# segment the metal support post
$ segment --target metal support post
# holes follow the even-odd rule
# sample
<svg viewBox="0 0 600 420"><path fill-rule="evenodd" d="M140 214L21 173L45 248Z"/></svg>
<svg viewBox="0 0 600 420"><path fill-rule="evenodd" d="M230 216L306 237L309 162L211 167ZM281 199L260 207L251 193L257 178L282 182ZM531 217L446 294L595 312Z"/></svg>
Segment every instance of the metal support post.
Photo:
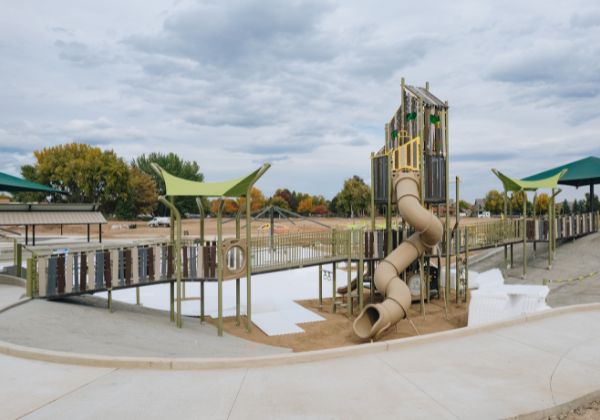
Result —
<svg viewBox="0 0 600 420"><path fill-rule="evenodd" d="M323 288L322 290L323 282L323 272L322 265L319 264L319 272L318 270L319 276L319 310L322 311L323 307Z"/></svg>
<svg viewBox="0 0 600 420"><path fill-rule="evenodd" d="M337 292L336 287L337 289L336 282L336 262L333 262L332 267L332 313L336 313L336 306Z"/></svg>

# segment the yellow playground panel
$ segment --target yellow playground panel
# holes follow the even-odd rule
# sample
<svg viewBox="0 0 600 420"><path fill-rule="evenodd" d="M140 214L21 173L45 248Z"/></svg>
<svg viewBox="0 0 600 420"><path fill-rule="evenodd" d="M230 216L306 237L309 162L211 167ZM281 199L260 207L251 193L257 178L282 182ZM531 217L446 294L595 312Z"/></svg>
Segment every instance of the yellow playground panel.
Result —
<svg viewBox="0 0 600 420"><path fill-rule="evenodd" d="M419 135L406 143L395 148L390 151L392 160L392 171L406 172L411 171L419 172L421 161L420 157L421 141Z"/></svg>

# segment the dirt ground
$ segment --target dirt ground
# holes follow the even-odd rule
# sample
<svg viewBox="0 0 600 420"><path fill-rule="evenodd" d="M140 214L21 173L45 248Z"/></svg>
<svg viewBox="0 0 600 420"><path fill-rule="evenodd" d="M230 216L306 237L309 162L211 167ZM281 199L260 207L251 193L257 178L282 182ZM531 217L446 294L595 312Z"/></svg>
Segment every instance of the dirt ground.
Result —
<svg viewBox="0 0 600 420"><path fill-rule="evenodd" d="M298 301L301 305L325 318L326 321L299 324L306 332L304 333L268 336L255 326L249 334L244 327L236 325L235 317L224 318L224 328L227 333L262 344L289 348L296 352L332 348L358 344L363 342L354 335L352 328L353 319L348 319L345 308L338 308L337 313L331 313L331 299L323 299L323 310L319 310L319 300ZM456 305L452 298L448 304L448 317L445 316L444 304L443 299L432 299L430 304L425 304L425 316L420 316L420 306L418 302L414 302L409 311L410 320L404 319L384 333L378 341L383 341L448 330L467 326L467 304ZM216 320L208 317L208 322L216 325ZM368 302L368 295L365 295L365 302ZM359 313L355 308L354 317ZM242 326L246 320L242 316Z"/></svg>
<svg viewBox="0 0 600 420"><path fill-rule="evenodd" d="M583 406L574 409L568 413L557 416L550 417L550 420L595 420L600 419L600 400L597 400Z"/></svg>

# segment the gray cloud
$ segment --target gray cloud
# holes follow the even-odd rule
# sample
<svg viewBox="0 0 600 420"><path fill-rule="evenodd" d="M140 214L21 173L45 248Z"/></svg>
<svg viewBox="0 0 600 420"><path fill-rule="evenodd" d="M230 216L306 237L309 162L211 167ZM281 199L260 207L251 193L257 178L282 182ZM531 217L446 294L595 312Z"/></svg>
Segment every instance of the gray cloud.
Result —
<svg viewBox="0 0 600 420"><path fill-rule="evenodd" d="M166 19L161 33L147 36L136 35L128 38L124 41L139 50L147 53L189 58L201 64L227 68L233 71L243 71L246 69L235 67L250 65L254 68L266 68L278 60L317 61L332 59L334 52L319 36L317 29L320 19L331 8L326 2L310 1L292 1L283 3L273 0L266 1L234 2L209 2L195 5Z"/></svg>
<svg viewBox="0 0 600 420"><path fill-rule="evenodd" d="M523 3L513 0L504 3L461 1L425 8L420 4L385 1L376 4L354 1L235 1L155 0L144 2L104 3L102 8L92 9L57 0L42 16L7 2L0 18L3 27L0 114L0 162L6 170L18 173L19 166L32 161L31 150L75 140L114 149L127 160L149 151L175 152L199 162L210 180L227 179L269 160L275 165L260 182L264 191L281 186L332 196L353 173L369 179L368 155L382 145L383 126L399 103L400 76L419 86L429 79L434 95L450 101L451 176L461 175L461 192L466 198L480 196L498 183L486 167L496 160L511 175L520 176L598 152L600 77L600 8L595 1L579 0L550 9L540 0ZM18 22L29 22L25 31Z"/></svg>
<svg viewBox="0 0 600 420"><path fill-rule="evenodd" d="M58 57L62 60L68 61L80 67L91 67L101 65L107 63L107 58L99 54L83 43L75 41L67 41L57 40L54 44L58 51Z"/></svg>
<svg viewBox="0 0 600 420"><path fill-rule="evenodd" d="M458 153L451 156L452 161L459 162L491 162L504 161L513 159L517 157L517 153Z"/></svg>

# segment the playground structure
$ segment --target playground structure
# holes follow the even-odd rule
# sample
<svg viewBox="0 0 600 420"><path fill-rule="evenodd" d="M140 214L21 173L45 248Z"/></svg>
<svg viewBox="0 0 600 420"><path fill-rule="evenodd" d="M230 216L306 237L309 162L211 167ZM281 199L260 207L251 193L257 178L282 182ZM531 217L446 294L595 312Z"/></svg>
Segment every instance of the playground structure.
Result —
<svg viewBox="0 0 600 420"><path fill-rule="evenodd" d="M429 300L429 289L426 285L424 255L431 257L439 254L437 246L442 237L442 224L428 209L434 205L445 201L448 209L448 157L447 105L429 92L429 83L423 88L405 85L403 78L401 84L401 105L385 128L385 146L376 154L372 155L373 192L372 197L372 226L374 231L376 203L385 205L386 231L390 242L394 209L392 203L395 197L404 229L406 224L416 232L403 242L382 261L372 273L375 286L385 299L383 303L367 305L353 323L353 328L356 335L363 339L374 338L405 317L412 300L407 283L408 277L407 270L418 258L418 268L414 266L411 271L419 273L419 286L422 305L426 294ZM449 282L449 248L446 252L448 286ZM388 241L388 251L392 248Z"/></svg>
<svg viewBox="0 0 600 420"><path fill-rule="evenodd" d="M215 282L218 286L218 333L223 334L222 282L230 279L236 281L236 321L240 326L244 314L246 330L252 329L252 275L319 265L319 301L323 307L323 265L333 265L333 287L332 312L343 308L351 319L355 308L360 312L353 325L357 336L367 339L380 336L385 330L403 318L412 301L419 299L422 313L434 290L448 302L451 288L451 263L454 256L456 266L454 288L457 303L467 301L469 252L504 246L505 267L514 266L513 245L518 244L549 242L549 268L556 241L577 237L596 231L600 218L595 212L580 215L535 217L503 218L464 227L460 222L458 176L456 180L455 206L456 220L453 227L449 218L450 194L448 132L448 105L430 93L428 83L424 88L405 85L402 80L402 103L385 128L385 145L371 156L371 227L343 230L335 229L319 232L274 234L273 215L278 211L273 207L262 212L270 217L269 235L251 236L250 190L270 166L265 165L245 177L225 182L201 183L177 178L156 165L155 170L165 180L166 196L159 199L171 210L171 238L160 241L142 241L126 245L70 245L66 253L42 246L27 247L15 242L15 265L20 267L24 251L27 255L27 296L51 299L107 291L110 309L113 290L142 287L159 283L169 283L170 319L182 327L181 302L190 299L199 299L200 319L204 320L204 283ZM246 201L235 216L236 238L223 238L223 200L217 214L217 240L206 240L204 232L204 211L199 197L246 197ZM176 196L195 196L198 202L200 235L195 240L181 237L181 216L171 200ZM347 265L346 293L339 297L335 266L341 262ZM200 282L200 296L190 297L185 294L185 282ZM246 314L241 313L240 280L246 278ZM377 229L375 222L378 207L383 208L386 222L385 229ZM445 278L434 283L433 268L441 272L440 259L445 258ZM375 305L375 287L387 300ZM370 305L365 306L365 283L370 286ZM446 212L443 226L434 214L440 214L442 207ZM357 264L357 278L353 282L350 267ZM526 269L526 250L524 246L523 257L524 274ZM246 222L245 236L242 233L242 215Z"/></svg>

